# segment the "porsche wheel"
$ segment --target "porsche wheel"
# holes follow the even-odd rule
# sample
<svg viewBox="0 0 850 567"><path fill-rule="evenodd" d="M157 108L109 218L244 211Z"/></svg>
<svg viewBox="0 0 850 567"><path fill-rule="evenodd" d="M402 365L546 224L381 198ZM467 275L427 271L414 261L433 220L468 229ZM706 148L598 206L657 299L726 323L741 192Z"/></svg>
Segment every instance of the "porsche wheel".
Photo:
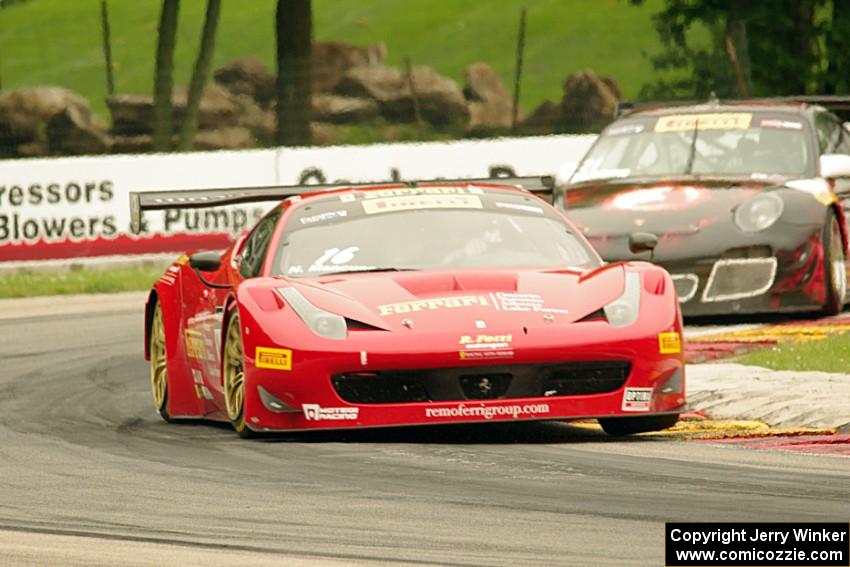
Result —
<svg viewBox="0 0 850 567"><path fill-rule="evenodd" d="M226 412L236 432L243 438L253 437L253 432L246 426L244 407L245 393L244 384L244 362L240 322L238 313L234 312L229 320L226 333L222 363L224 394Z"/></svg>
<svg viewBox="0 0 850 567"><path fill-rule="evenodd" d="M150 376L153 398L156 409L160 416L167 422L172 422L168 409L168 379L167 360L165 340L165 331L161 306L158 301L154 310L149 339Z"/></svg>
<svg viewBox="0 0 850 567"><path fill-rule="evenodd" d="M679 418L678 414L655 416L642 416L610 418L599 419L599 424L606 433L613 436L623 436L646 432L663 430L671 427L676 424Z"/></svg>
<svg viewBox="0 0 850 567"><path fill-rule="evenodd" d="M824 275L826 290L826 296L822 311L826 315L835 315L842 311L847 288L846 258L840 226L834 212L830 211L825 224L823 237L824 259Z"/></svg>

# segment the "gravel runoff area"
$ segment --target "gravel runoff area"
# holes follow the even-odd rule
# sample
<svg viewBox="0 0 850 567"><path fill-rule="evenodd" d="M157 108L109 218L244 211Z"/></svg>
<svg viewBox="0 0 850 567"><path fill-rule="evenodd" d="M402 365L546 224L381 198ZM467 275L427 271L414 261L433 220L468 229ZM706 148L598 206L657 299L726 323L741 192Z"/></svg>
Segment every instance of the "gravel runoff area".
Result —
<svg viewBox="0 0 850 567"><path fill-rule="evenodd" d="M772 426L781 427L811 427L838 428L844 432L850 432L850 374L834 374L819 372L775 371L768 369L731 363L689 364L687 371L687 387L689 403L692 409L705 412L712 417L724 419L759 419ZM146 292L125 292L127 293L79 295L0 300L0 319L16 317L45 317L67 315L75 313L141 310L146 298Z"/></svg>

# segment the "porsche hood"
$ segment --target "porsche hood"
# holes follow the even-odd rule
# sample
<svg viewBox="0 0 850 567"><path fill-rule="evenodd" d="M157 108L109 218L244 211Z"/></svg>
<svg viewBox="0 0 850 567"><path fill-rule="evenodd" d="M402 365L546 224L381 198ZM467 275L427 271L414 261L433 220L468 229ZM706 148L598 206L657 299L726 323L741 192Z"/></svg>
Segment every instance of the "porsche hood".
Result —
<svg viewBox="0 0 850 567"><path fill-rule="evenodd" d="M750 180L700 180L693 177L673 180L630 182L619 181L591 182L565 188L564 206L566 214L583 232L604 259L621 260L635 258L628 250L627 236L635 231L649 232L659 235L663 243L679 243L689 237L712 231L719 221L731 221L732 213L736 206L770 187L775 187L775 183ZM657 253L688 254L683 250L674 250L660 245Z"/></svg>

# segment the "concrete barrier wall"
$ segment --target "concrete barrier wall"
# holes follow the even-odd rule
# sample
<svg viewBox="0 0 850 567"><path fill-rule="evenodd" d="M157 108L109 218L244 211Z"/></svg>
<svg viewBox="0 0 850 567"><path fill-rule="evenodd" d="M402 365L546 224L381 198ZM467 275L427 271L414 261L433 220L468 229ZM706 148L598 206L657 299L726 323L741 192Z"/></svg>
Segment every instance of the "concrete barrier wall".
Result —
<svg viewBox="0 0 850 567"><path fill-rule="evenodd" d="M0 262L180 251L197 247L222 248L231 238L252 225L273 203L263 203L214 209L157 211L146 214L146 229L138 236L129 233L129 191L279 185L345 181L384 181L392 179L425 179L443 177L488 177L494 170L510 171L517 175L555 174L565 163L578 161L596 137L592 135L580 135L430 143L389 144L311 148L288 148L227 152L110 156L0 161Z"/></svg>

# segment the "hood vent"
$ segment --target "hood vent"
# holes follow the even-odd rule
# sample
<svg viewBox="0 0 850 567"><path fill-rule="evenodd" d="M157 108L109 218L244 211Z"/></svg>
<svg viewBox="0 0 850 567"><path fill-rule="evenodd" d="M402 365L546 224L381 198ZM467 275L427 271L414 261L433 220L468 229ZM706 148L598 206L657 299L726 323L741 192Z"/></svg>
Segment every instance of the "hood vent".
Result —
<svg viewBox="0 0 850 567"><path fill-rule="evenodd" d="M603 321L607 322L607 319L603 310L604 309L599 309L593 312L592 312L587 315L576 321L576 323L581 322L588 322Z"/></svg>
<svg viewBox="0 0 850 567"><path fill-rule="evenodd" d="M363 331L385 331L387 330L360 321L348 318L345 318L346 325L348 330Z"/></svg>

